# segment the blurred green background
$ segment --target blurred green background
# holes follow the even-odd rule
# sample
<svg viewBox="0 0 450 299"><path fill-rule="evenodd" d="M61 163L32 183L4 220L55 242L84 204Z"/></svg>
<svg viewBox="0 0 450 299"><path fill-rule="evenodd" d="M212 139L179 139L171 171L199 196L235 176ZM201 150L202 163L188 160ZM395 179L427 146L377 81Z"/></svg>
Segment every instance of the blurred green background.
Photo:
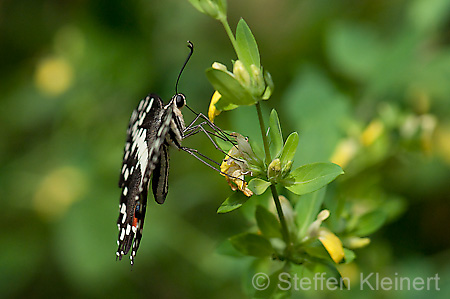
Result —
<svg viewBox="0 0 450 299"><path fill-rule="evenodd" d="M115 262L119 195L118 180L128 119L139 100L152 91L167 101L173 95L176 78L187 53L186 40L194 41L195 52L180 81L179 90L185 93L190 106L197 111L206 113L213 90L203 73L215 60L231 66L234 53L221 24L199 13L185 0L147 1L107 1L5 0L0 3L0 160L1 212L0 297L92 297L225 298L245 296L244 277L251 260L220 255L215 249L228 237L250 227L252 219L239 212L217 216L216 209L231 192L223 177L183 152L171 151L170 190L166 203L160 207L150 198L143 239L132 272L128 260ZM234 28L240 17L245 18L258 42L263 66L270 71L275 83L275 93L270 101L263 104L265 116L273 107L278 110L285 137L295 129L301 136L295 164L331 160L342 165L347 174L332 184L333 194L358 209L381 205L389 212L385 225L371 237L371 245L356 251L357 260L343 271L347 274L380 272L388 276L440 276L440 292L364 292L367 298L420 297L430 295L447 299L450 293L450 118L450 1L446 0L303 0L229 0L229 22ZM224 129L237 131L259 141L257 117L254 107L244 107L218 116L216 123ZM184 143L218 160L223 158L203 136L195 136ZM361 296L356 288L341 292L293 292L296 297ZM186 109L184 113L187 123L194 118Z"/></svg>

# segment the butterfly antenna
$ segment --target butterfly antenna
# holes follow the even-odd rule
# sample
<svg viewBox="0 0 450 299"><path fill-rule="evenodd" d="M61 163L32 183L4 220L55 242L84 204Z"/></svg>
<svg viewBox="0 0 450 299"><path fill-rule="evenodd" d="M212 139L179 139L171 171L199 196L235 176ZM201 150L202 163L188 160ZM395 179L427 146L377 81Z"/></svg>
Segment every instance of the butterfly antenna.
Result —
<svg viewBox="0 0 450 299"><path fill-rule="evenodd" d="M193 53L194 49L194 46L192 42L190 41L188 41L188 45L187 45L190 50L190 53L189 53L187 58L183 65L183 67L181 69L176 82L175 90L176 94L178 94L177 87L178 87L178 83L182 73L188 62Z"/></svg>

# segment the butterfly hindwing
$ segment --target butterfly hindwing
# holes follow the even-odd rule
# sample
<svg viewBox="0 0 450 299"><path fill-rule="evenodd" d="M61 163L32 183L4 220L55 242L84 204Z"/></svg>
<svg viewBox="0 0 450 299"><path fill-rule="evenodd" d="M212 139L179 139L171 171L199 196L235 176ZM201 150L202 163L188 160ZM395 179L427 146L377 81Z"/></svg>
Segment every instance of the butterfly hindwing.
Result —
<svg viewBox="0 0 450 299"><path fill-rule="evenodd" d="M162 148L159 163L156 165L152 179L152 189L155 200L158 204L163 204L168 193L168 186L169 164L169 146L165 143Z"/></svg>

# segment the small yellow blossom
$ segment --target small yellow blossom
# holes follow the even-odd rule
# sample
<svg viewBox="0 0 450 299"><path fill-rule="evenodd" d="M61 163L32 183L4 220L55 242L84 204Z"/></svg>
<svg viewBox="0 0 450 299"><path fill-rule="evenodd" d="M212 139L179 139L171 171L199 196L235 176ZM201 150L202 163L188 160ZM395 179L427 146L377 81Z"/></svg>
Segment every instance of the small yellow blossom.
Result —
<svg viewBox="0 0 450 299"><path fill-rule="evenodd" d="M308 239L316 238L320 241L335 263L338 264L344 257L344 251L342 243L340 239L334 234L326 228L321 226L322 222L326 220L330 216L330 212L327 210L322 210L318 215L316 220L309 226L308 231L308 236L305 237L304 241Z"/></svg>
<svg viewBox="0 0 450 299"><path fill-rule="evenodd" d="M227 154L220 167L221 173L225 176L228 183L233 191L238 189L244 193L245 195L249 197L253 195L253 193L248 187L247 183L244 179L244 175L248 173L247 167L245 161L240 159L242 154L239 151L238 146L233 146Z"/></svg>
<svg viewBox="0 0 450 299"><path fill-rule="evenodd" d="M353 158L354 158L358 151L360 146L359 145L357 141L352 138L348 138L339 142L339 143L336 147L333 154L330 159L331 161L332 162L342 167L342 168L346 167Z"/></svg>
<svg viewBox="0 0 450 299"><path fill-rule="evenodd" d="M365 237L363 238L358 237L354 236L355 237L350 237L344 240L344 242L347 248L354 249L356 249L364 247L370 244L370 238Z"/></svg>
<svg viewBox="0 0 450 299"><path fill-rule="evenodd" d="M341 241L337 236L327 229L321 227L319 230L319 234L318 238L325 248L335 263L338 264L344 257L344 253L343 246Z"/></svg>
<svg viewBox="0 0 450 299"><path fill-rule="evenodd" d="M372 144L381 136L385 129L383 123L379 120L373 120L367 127L361 135L360 139L362 144L365 146L369 146Z"/></svg>
<svg viewBox="0 0 450 299"><path fill-rule="evenodd" d="M213 122L214 122L215 117L219 115L221 112L219 109L218 111L215 105L219 100L221 98L221 94L217 91L215 91L212 97L209 107L208 113L208 117L212 123Z"/></svg>

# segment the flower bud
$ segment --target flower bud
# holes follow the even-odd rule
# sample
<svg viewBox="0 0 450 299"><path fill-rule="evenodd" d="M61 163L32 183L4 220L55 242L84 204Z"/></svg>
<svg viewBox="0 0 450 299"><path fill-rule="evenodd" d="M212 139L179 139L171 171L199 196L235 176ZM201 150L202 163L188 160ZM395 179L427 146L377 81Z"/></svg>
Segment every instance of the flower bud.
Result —
<svg viewBox="0 0 450 299"><path fill-rule="evenodd" d="M190 0L192 4L197 7L199 4L200 8L200 11L212 17L212 18L219 19L225 14L226 16L226 8L224 5L223 1L219 0L220 1L214 0L198 0L194 1ZM193 2L197 2L196 4L192 3Z"/></svg>
<svg viewBox="0 0 450 299"><path fill-rule="evenodd" d="M233 73L238 81L245 87L248 87L250 84L250 76L248 72L245 68L242 62L238 60L236 60L233 67Z"/></svg>
<svg viewBox="0 0 450 299"><path fill-rule="evenodd" d="M264 78L266 86L265 89L264 93L262 97L263 100L268 100L272 94L274 87L273 79L272 78L270 73L266 71L264 71Z"/></svg>
<svg viewBox="0 0 450 299"><path fill-rule="evenodd" d="M227 71L227 67L225 65L218 62L214 62L212 65L212 69L213 68L218 70Z"/></svg>
<svg viewBox="0 0 450 299"><path fill-rule="evenodd" d="M257 66L253 64L249 67L251 68L252 76L252 77L254 81L254 86L253 86L255 93L256 96L261 96L265 89L265 83L263 75L260 68L257 67Z"/></svg>
<svg viewBox="0 0 450 299"><path fill-rule="evenodd" d="M270 163L268 167L267 174L269 180L272 180L276 178L280 175L281 171L281 163L280 159L276 158Z"/></svg>

